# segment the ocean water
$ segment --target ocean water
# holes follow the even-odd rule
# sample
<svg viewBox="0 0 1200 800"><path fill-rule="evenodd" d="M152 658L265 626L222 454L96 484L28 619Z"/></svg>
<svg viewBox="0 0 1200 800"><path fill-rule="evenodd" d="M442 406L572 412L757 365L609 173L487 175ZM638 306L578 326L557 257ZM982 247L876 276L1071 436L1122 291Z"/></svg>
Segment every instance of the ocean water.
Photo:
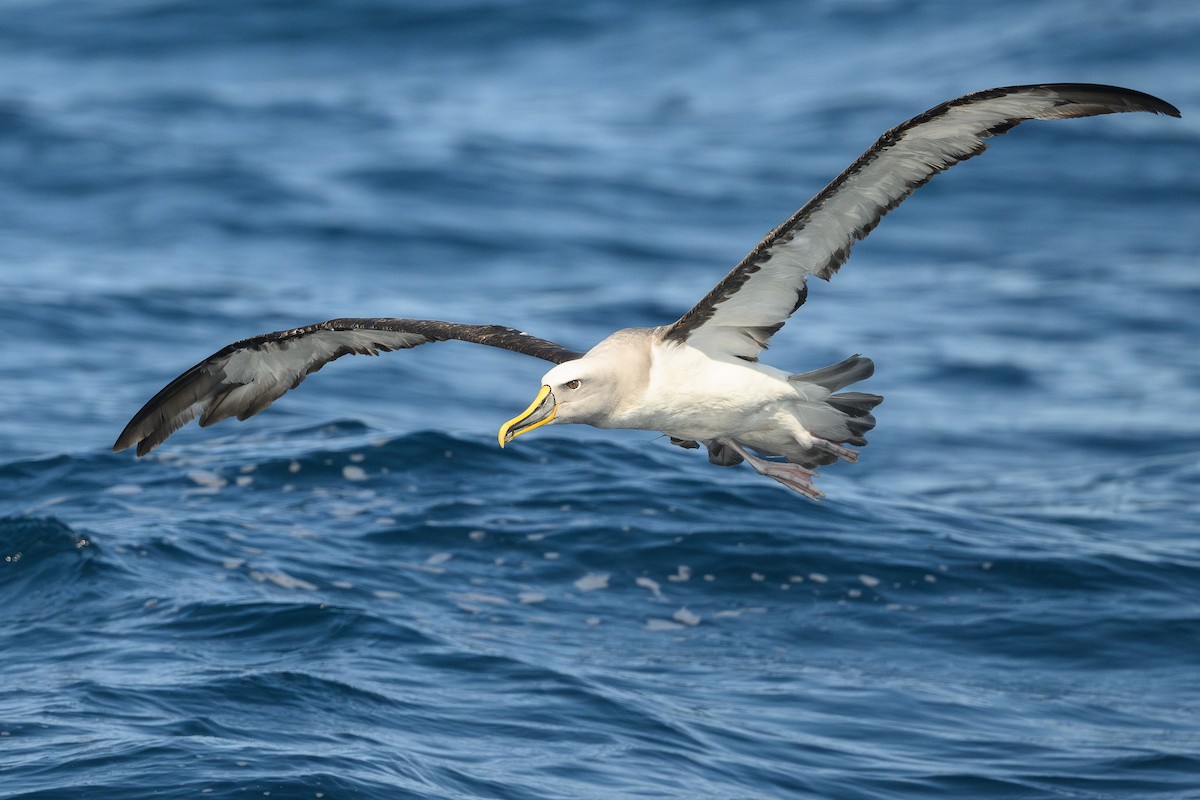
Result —
<svg viewBox="0 0 1200 800"><path fill-rule="evenodd" d="M881 800L944 798L1200 798L1200 85L1200 6L1192 2L690 2L119 0L84 4L28 0L0 5L0 798L803 798ZM511 324L582 350L616 328L670 322L888 127L950 97L991 86L1054 81L1124 84L1174 102L1183 119L1134 115L1022 126L924 188L888 218L774 339L766 362L801 372L861 351L879 367L866 388L887 397L859 464L825 468L816 505L743 468L721 470L651 434L548 427L498 450L495 429L534 395L544 363L458 342L335 363L251 421L182 430L145 460L108 450L130 415L180 371L236 338L339 316L410 316Z"/></svg>

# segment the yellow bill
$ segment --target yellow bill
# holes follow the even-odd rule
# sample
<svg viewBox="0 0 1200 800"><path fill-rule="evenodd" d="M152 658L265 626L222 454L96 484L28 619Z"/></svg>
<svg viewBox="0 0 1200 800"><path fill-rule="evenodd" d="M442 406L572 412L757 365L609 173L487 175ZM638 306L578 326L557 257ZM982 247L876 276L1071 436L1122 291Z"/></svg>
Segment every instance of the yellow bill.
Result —
<svg viewBox="0 0 1200 800"><path fill-rule="evenodd" d="M502 425L498 434L499 442L501 449L510 441L518 436L552 421L555 417L557 409L556 401L549 385L543 385L533 402L520 414Z"/></svg>

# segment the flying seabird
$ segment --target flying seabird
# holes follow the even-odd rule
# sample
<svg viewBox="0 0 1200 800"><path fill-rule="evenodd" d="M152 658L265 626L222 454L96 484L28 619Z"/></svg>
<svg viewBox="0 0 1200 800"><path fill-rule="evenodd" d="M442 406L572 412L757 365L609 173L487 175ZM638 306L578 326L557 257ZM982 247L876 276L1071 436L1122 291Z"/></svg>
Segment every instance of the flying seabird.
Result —
<svg viewBox="0 0 1200 800"><path fill-rule="evenodd" d="M150 452L176 430L198 416L203 427L235 415L240 421L256 414L328 362L349 354L369 355L453 339L516 351L553 363L531 405L499 428L499 446L548 423L582 423L601 428L625 428L661 432L682 448L706 447L710 462L727 467L742 463L815 501L825 495L813 485L814 469L840 460L855 462L875 419L872 413L882 396L843 389L872 375L874 363L859 354L815 371L793 374L758 362L771 337L805 301L809 276L829 280L846 260L854 243L866 236L886 214L937 173L985 151L986 140L1028 120L1054 120L1122 112L1144 111L1180 117L1178 109L1154 96L1119 87L1085 84L1046 84L987 89L945 102L885 132L875 144L791 217L773 230L695 306L669 325L619 330L583 353L508 327L398 318L342 318L252 337L226 346L170 382L133 417L114 444L114 452L136 445L139 457Z"/></svg>

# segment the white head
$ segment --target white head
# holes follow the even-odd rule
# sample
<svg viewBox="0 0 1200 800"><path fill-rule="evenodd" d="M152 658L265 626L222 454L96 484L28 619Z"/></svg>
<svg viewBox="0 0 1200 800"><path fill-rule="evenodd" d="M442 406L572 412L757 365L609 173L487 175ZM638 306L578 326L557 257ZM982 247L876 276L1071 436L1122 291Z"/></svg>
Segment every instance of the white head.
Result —
<svg viewBox="0 0 1200 800"><path fill-rule="evenodd" d="M581 423L603 428L616 427L614 416L623 404L636 399L633 395L644 384L648 365L648 355L643 355L644 363L637 356L645 348L629 348L631 331L619 331L600 343L581 358L554 366L543 376L541 389L531 405L521 414L505 423L498 432L501 447L514 438L544 424Z"/></svg>

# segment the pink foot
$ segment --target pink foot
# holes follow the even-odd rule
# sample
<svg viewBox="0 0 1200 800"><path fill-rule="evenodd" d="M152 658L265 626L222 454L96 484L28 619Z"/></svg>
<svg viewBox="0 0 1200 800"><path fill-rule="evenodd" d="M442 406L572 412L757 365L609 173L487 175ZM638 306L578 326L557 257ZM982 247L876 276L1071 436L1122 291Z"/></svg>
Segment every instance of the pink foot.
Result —
<svg viewBox="0 0 1200 800"><path fill-rule="evenodd" d="M732 449L741 455L756 472L771 478L814 501L818 501L826 495L813 485L813 478L819 476L816 472L800 465L783 462L772 461L753 455L735 441L723 440Z"/></svg>

